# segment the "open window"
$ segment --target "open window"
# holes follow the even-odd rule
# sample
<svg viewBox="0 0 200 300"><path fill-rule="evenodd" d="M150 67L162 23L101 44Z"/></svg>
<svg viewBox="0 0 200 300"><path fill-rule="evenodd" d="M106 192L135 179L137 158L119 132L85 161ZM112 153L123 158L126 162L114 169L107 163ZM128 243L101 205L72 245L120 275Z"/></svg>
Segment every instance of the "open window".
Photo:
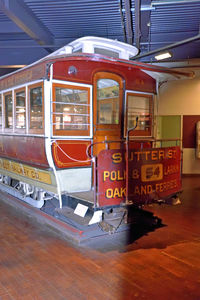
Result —
<svg viewBox="0 0 200 300"><path fill-rule="evenodd" d="M54 135L84 136L90 136L90 90L88 87L67 85L61 84L53 84L53 131Z"/></svg>
<svg viewBox="0 0 200 300"><path fill-rule="evenodd" d="M153 102L152 95L140 94L129 92L126 95L126 108L125 133L124 133L126 136L127 130L134 127L136 123L136 119L138 116L138 121L137 126L134 131L135 132L131 132L131 135L136 136L151 136L152 134L152 130L153 108Z"/></svg>

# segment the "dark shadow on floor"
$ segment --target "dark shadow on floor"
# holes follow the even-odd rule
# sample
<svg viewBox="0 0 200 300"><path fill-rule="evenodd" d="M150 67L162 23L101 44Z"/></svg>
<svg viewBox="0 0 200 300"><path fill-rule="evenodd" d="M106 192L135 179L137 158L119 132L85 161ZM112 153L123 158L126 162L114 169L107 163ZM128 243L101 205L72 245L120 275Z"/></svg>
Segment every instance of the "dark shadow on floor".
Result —
<svg viewBox="0 0 200 300"><path fill-rule="evenodd" d="M162 224L162 220L149 211L140 209L132 209L129 211L130 217L132 219L132 223L128 225L122 225L115 233L111 234L108 233L103 236L99 237L95 237L85 242L83 246L88 248L97 250L101 252L105 252L117 250L123 252L129 251L129 245L135 245L138 249L138 241L143 237L148 235L156 230L167 225ZM131 246L131 250L135 250L132 248Z"/></svg>

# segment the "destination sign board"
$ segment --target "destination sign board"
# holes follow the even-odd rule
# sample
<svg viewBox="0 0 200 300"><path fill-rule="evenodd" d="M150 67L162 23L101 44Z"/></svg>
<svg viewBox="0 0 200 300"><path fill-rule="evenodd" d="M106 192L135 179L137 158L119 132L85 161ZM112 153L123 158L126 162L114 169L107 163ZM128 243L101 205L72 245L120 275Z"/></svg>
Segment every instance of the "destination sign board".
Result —
<svg viewBox="0 0 200 300"><path fill-rule="evenodd" d="M98 160L98 198L99 206L113 205L117 205L127 200L130 203L141 204L153 202L155 200L162 199L174 194L181 190L181 173L180 169L181 159L180 147L169 147L167 148L160 148L132 149L129 151L128 170L126 162L126 155L125 150L104 150L99 153ZM126 177L128 180L128 186L126 183ZM128 196L127 193L127 186L128 188Z"/></svg>
<svg viewBox="0 0 200 300"><path fill-rule="evenodd" d="M44 63L40 63L42 64L37 65L27 68L22 69L6 76L1 79L0 82L0 91L3 90L4 90L20 85L36 80L44 78L46 75L46 64Z"/></svg>

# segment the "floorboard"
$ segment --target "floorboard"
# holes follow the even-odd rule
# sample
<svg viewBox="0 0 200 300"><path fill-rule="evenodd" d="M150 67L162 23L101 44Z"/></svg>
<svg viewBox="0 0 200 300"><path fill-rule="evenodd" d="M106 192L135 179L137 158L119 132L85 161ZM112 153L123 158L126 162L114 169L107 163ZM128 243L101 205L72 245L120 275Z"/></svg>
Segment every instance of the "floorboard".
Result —
<svg viewBox="0 0 200 300"><path fill-rule="evenodd" d="M200 176L183 178L183 192L181 196L182 204L177 206L155 205L144 207L162 219L163 225L153 229L136 226L125 234L110 235L103 239L94 238L83 246L77 246L63 239L41 224L35 223L0 200L0 300L26 300L33 299L38 300L42 299L55 300L63 299L68 300L116 300L148 299L161 300L200 300Z"/></svg>

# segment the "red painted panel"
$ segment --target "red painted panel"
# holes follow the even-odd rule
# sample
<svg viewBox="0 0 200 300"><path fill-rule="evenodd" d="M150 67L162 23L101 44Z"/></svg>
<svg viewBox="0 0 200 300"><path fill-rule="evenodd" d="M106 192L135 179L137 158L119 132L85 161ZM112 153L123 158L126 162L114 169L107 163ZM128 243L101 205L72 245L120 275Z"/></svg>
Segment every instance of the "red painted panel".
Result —
<svg viewBox="0 0 200 300"><path fill-rule="evenodd" d="M181 155L179 147L171 147L167 148L163 148L130 150L129 155L129 169L128 202L140 205L146 203L150 203L156 200L168 197L176 193L181 190L181 180L180 169ZM98 157L98 196L99 206L117 205L126 200L126 175L125 150L102 150Z"/></svg>
<svg viewBox="0 0 200 300"><path fill-rule="evenodd" d="M100 72L109 72L117 74L121 76L126 82L126 89L149 92L151 93L155 93L156 84L155 86L155 80L141 70L136 68L133 66L126 64L121 64L116 62L108 61L110 62L100 61L93 61L87 60L78 61L74 59L69 61L57 61L54 65L54 79L67 80L67 81L80 82L89 84L93 84L93 77L95 73ZM72 74L68 74L68 70L71 65L77 69L77 73Z"/></svg>
<svg viewBox="0 0 200 300"><path fill-rule="evenodd" d="M97 161L97 170L98 186L97 190L98 198L98 202L100 207L102 206L117 205L125 201L126 197L126 184L125 179L126 175L125 166L125 161L124 159L125 151L121 150L117 150L113 149L114 150L103 150L99 153Z"/></svg>
<svg viewBox="0 0 200 300"><path fill-rule="evenodd" d="M68 141L58 140L54 142L52 146L53 156L55 163L58 168L67 168L85 166L89 166L91 165L91 161L87 156L86 152L87 148L90 144L90 142L88 141Z"/></svg>
<svg viewBox="0 0 200 300"><path fill-rule="evenodd" d="M16 161L24 163L33 166L37 166L45 168L49 167L49 165L47 161L45 150L45 142L44 138L40 137L19 136L5 135L0 135L0 156L16 160Z"/></svg>
<svg viewBox="0 0 200 300"><path fill-rule="evenodd" d="M188 115L184 116L183 117L183 147L186 148L196 148L196 124L199 120L200 122L200 116L198 115Z"/></svg>

